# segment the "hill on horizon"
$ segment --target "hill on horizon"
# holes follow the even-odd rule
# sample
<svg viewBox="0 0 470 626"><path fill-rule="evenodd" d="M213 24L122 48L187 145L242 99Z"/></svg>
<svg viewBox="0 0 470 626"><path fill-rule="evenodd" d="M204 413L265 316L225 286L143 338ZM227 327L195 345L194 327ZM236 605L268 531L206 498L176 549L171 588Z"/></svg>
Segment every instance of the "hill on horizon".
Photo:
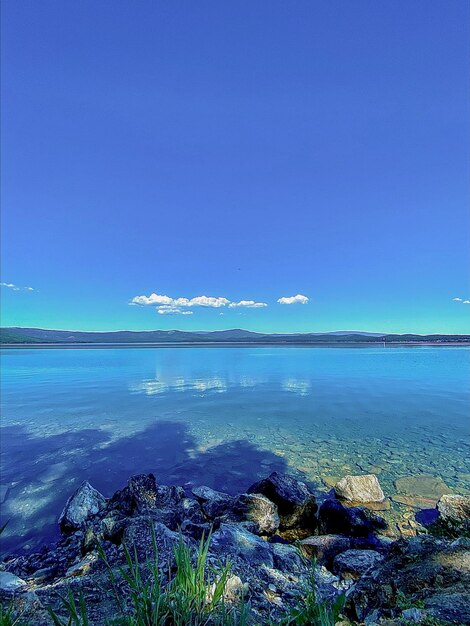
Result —
<svg viewBox="0 0 470 626"><path fill-rule="evenodd" d="M14 327L5 327L0 329L0 341L3 345L38 344L166 344L235 343L288 344L359 343L456 342L470 343L470 335L455 335L435 334L429 335L407 334L386 334L363 331L335 331L324 333L259 333L242 329L230 329L218 331L193 331L167 330L137 331L76 331Z"/></svg>

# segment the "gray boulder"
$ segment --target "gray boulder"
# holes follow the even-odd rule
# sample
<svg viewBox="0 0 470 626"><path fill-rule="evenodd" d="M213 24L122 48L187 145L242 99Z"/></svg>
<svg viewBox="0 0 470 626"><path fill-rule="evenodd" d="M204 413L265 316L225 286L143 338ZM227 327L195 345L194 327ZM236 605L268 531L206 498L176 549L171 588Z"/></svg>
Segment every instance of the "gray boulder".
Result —
<svg viewBox="0 0 470 626"><path fill-rule="evenodd" d="M457 531L460 530L470 530L470 495L460 495L446 494L441 497L436 505L440 516L439 521L452 528Z"/></svg>
<svg viewBox="0 0 470 626"><path fill-rule="evenodd" d="M245 561L253 566L264 565L272 568L274 563L273 558L273 553L271 545L256 535L252 534L240 525L230 524L224 524L213 534L210 548L211 552L228 558L237 557Z"/></svg>
<svg viewBox="0 0 470 626"><path fill-rule="evenodd" d="M422 621L424 617L424 612L420 609L415 607L403 610L401 617L408 622L414 623L418 623Z"/></svg>
<svg viewBox="0 0 470 626"><path fill-rule="evenodd" d="M159 563L173 563L174 559L173 550L180 540L188 544L190 543L189 539L182 536L179 532L172 531L162 524L154 521L150 516L140 516L134 518L125 529L123 536L123 542L129 550L132 555L136 549L139 561L144 561L150 559L155 559L156 556L153 541L153 534L154 534Z"/></svg>
<svg viewBox="0 0 470 626"><path fill-rule="evenodd" d="M278 570L288 573L292 575L296 575L307 570L307 565L300 552L295 546L279 543L271 543L274 561L274 567Z"/></svg>
<svg viewBox="0 0 470 626"><path fill-rule="evenodd" d="M185 491L183 487L178 486L174 486L159 485L157 488L157 493L156 504L163 507L168 506L174 506L180 504L185 498Z"/></svg>
<svg viewBox="0 0 470 626"><path fill-rule="evenodd" d="M345 579L357 580L363 575L382 561L384 557L374 550L362 550L350 549L336 556L333 562L333 572Z"/></svg>
<svg viewBox="0 0 470 626"><path fill-rule="evenodd" d="M192 493L199 502L203 503L207 501L219 499L226 499L231 497L227 494L213 489L205 485L192 488Z"/></svg>
<svg viewBox="0 0 470 626"><path fill-rule="evenodd" d="M227 514L230 521L250 522L254 533L260 535L271 535L275 533L278 528L280 523L277 506L267 498L260 494L241 494L234 499Z"/></svg>
<svg viewBox="0 0 470 626"><path fill-rule="evenodd" d="M225 515L230 509L234 501L234 498L228 494L214 490L206 486L201 486L192 489L192 492L200 504L203 512L210 520Z"/></svg>
<svg viewBox="0 0 470 626"><path fill-rule="evenodd" d="M117 512L127 517L146 514L151 515L155 522L161 523L173 530L177 529L185 517L184 503L185 493L183 487L157 485L154 474L139 474L131 477L123 490L116 492L110 500L109 507L115 514Z"/></svg>
<svg viewBox="0 0 470 626"><path fill-rule="evenodd" d="M157 488L155 476L152 474L141 474L130 477L127 486L115 493L110 500L109 507L120 512L125 515L129 516L138 513L143 513L156 506L157 500Z"/></svg>
<svg viewBox="0 0 470 626"><path fill-rule="evenodd" d="M312 531L316 528L317 520L315 516L317 509L316 499L313 493L306 484L297 480L291 476L280 474L274 471L269 477L254 484L248 489L248 493L255 493L262 494L272 502L277 505L280 523L279 527L281 531L286 531L293 530L301 532L305 532Z"/></svg>
<svg viewBox="0 0 470 626"><path fill-rule="evenodd" d="M105 508L107 502L104 496L90 485L89 481L84 481L71 497L68 500L60 516L58 521L60 528L63 533L71 532L83 528L89 519L96 515Z"/></svg>
<svg viewBox="0 0 470 626"><path fill-rule="evenodd" d="M199 506L196 502L185 497L185 493L183 487L167 486L158 486L156 500L154 507L148 509L149 513L155 521L163 524L172 530L177 530L181 525L183 521L186 517L203 517Z"/></svg>
<svg viewBox="0 0 470 626"><path fill-rule="evenodd" d="M442 620L443 623L449 623L461 625L466 624L470 624L470 591L461 591L456 593L452 591L437 593L424 601L427 614L429 613L438 620Z"/></svg>
<svg viewBox="0 0 470 626"><path fill-rule="evenodd" d="M334 490L337 497L350 502L359 504L364 503L373 503L382 502L386 499L376 475L370 474L368 475L349 475L345 476L335 485Z"/></svg>
<svg viewBox="0 0 470 626"><path fill-rule="evenodd" d="M82 553L85 554L97 548L105 540L109 541L115 544L120 544L121 542L125 527L129 523L129 519L124 516L118 511L111 511L106 513L104 517L96 518L87 523L83 529L81 548Z"/></svg>
<svg viewBox="0 0 470 626"><path fill-rule="evenodd" d="M200 541L203 537L207 539L207 538L213 531L219 527L220 525L212 522L208 522L200 523L194 522L186 518L181 525L181 532L185 535L190 537L198 541Z"/></svg>
<svg viewBox="0 0 470 626"><path fill-rule="evenodd" d="M319 512L319 518L320 532L327 534L338 534L347 535L353 537L366 537L371 533L387 528L386 520L366 508L354 507L346 507L337 500L329 499L322 503Z"/></svg>
<svg viewBox="0 0 470 626"><path fill-rule="evenodd" d="M203 512L198 502L190 498L182 498L181 503L180 503L184 519L186 520L190 520L191 522L201 524L207 522L206 517Z"/></svg>
<svg viewBox="0 0 470 626"><path fill-rule="evenodd" d="M467 546L437 539L427 534L395 542L384 560L368 571L357 581L347 599L346 613L351 619L363 622L378 609L385 612L392 617L398 617L402 610L397 606L399 597L410 606L417 605L424 605L426 611L447 622L460 625L470 623L469 609L470 605L470 550Z"/></svg>
<svg viewBox="0 0 470 626"><path fill-rule="evenodd" d="M225 493L217 491L205 486L193 488L192 492L200 504L201 510L207 520L227 523L242 522L250 532L261 535L273 535L279 527L279 518L276 505L263 495L248 493L233 497Z"/></svg>
<svg viewBox="0 0 470 626"><path fill-rule="evenodd" d="M144 513L150 509L155 507L157 503L157 490L156 479L153 474L143 474L132 476L129 480L127 486L134 510L138 513Z"/></svg>
<svg viewBox="0 0 470 626"><path fill-rule="evenodd" d="M321 564L329 565L338 554L347 550L351 547L351 542L350 538L342 535L331 534L319 535L307 537L299 542L299 547L302 554L307 558L316 560Z"/></svg>

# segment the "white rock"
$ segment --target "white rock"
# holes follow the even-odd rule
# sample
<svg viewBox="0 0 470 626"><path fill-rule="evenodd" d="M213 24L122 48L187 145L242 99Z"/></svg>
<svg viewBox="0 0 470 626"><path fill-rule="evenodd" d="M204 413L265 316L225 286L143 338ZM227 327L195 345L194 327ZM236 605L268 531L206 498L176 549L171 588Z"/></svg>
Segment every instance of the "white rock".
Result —
<svg viewBox="0 0 470 626"><path fill-rule="evenodd" d="M442 519L446 522L459 526L470 528L470 495L462 495L446 494L441 497L437 504L437 508Z"/></svg>
<svg viewBox="0 0 470 626"><path fill-rule="evenodd" d="M351 502L360 503L365 503L382 502L386 499L376 475L370 474L356 476L348 475L344 477L335 485L334 489L337 497Z"/></svg>
<svg viewBox="0 0 470 626"><path fill-rule="evenodd" d="M64 532L76 530L82 528L88 519L96 514L106 506L106 500L102 494L92 487L88 481L84 481L72 496L68 500L60 516L58 521L62 531Z"/></svg>

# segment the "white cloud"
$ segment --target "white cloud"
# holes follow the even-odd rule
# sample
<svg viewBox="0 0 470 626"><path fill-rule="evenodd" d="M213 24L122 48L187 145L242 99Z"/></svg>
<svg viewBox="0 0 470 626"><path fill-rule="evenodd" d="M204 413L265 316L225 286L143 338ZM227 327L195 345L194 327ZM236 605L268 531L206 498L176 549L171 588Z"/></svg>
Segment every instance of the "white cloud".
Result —
<svg viewBox="0 0 470 626"><path fill-rule="evenodd" d="M242 300L238 302L232 302L228 299L223 297L215 297L203 295L192 298L181 297L177 298L172 298L166 295L162 295L153 293L148 296L142 295L133 297L129 304L132 305L139 305L141 306L156 305L156 309L159 314L192 314L192 311L183 310L195 307L216 308L228 307L233 308L239 307L256 308L267 307L266 303L249 300Z"/></svg>
<svg viewBox="0 0 470 626"><path fill-rule="evenodd" d="M158 314L165 315L172 315L176 314L185 315L192 315L194 311L187 310L183 310L177 307L164 305L164 306L157 307L156 311L157 309Z"/></svg>
<svg viewBox="0 0 470 626"><path fill-rule="evenodd" d="M461 302L463 301L462 298L456 297L452 299L454 300L452 301Z"/></svg>
<svg viewBox="0 0 470 626"><path fill-rule="evenodd" d="M215 297L200 296L190 299L188 303L182 306L198 306L218 308L228 305L231 302L227 299L222 297ZM182 300L187 300L185 299L179 299Z"/></svg>
<svg viewBox="0 0 470 626"><path fill-rule="evenodd" d="M463 304L470 304L470 300L465 300L464 299Z"/></svg>
<svg viewBox="0 0 470 626"><path fill-rule="evenodd" d="M287 305L299 303L302 304L306 304L309 302L309 298L304 295L298 294L297 295L289 297L281 297L276 301L280 304Z"/></svg>
<svg viewBox="0 0 470 626"><path fill-rule="evenodd" d="M160 295L153 293L149 296L137 296L132 299L131 304L146 305L170 305L174 303L173 299L165 295Z"/></svg>
<svg viewBox="0 0 470 626"><path fill-rule="evenodd" d="M31 287L23 287L16 285L12 283L0 282L0 286L8 288L13 290L14 291L34 291L36 290Z"/></svg>
<svg viewBox="0 0 470 626"><path fill-rule="evenodd" d="M168 296L153 293L149 296L142 295L134 297L129 304L146 305L168 306L177 307L192 307L197 306L218 308L229 304L231 302L228 299L221 297L198 296L191 299L183 297L177 298L175 299Z"/></svg>
<svg viewBox="0 0 470 626"><path fill-rule="evenodd" d="M230 308L242 307L253 308L260 308L269 306L266 303L262 302L256 302L252 300L242 300L238 302L230 302L229 307Z"/></svg>

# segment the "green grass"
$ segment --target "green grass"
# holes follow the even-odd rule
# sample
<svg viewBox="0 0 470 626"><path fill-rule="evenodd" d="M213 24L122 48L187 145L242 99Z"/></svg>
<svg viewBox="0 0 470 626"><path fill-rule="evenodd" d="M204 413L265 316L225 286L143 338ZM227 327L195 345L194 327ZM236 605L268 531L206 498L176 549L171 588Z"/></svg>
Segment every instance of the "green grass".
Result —
<svg viewBox="0 0 470 626"><path fill-rule="evenodd" d="M14 612L14 608L12 603L7 607L0 605L0 626L28 626L21 621L21 616L16 616Z"/></svg>
<svg viewBox="0 0 470 626"><path fill-rule="evenodd" d="M345 603L345 595L338 596L333 602L325 601L319 602L317 598L315 589L314 570L315 564L313 564L309 578L309 587L305 595L296 606L288 610L287 614L277 623L283 626L334 626L339 619Z"/></svg>
<svg viewBox="0 0 470 626"><path fill-rule="evenodd" d="M243 597L238 604L226 604L224 597L231 569L227 562L216 568L209 565L208 558L211 537L201 539L197 551L187 546L181 535L173 551L175 564L173 577L160 569L158 555L154 528L151 524L153 551L152 557L141 565L135 549L132 554L124 544L125 565L115 569L111 567L102 548L98 549L107 569L112 591L118 610L106 623L110 626L248 626L250 610ZM271 626L334 626L338 620L344 605L344 596L337 598L335 602L317 602L314 577L315 564L313 563L307 591L302 599ZM65 596L60 597L60 616L50 606L48 610L55 626L91 626L85 599L80 594L77 601L70 590ZM10 622L0 622L0 626L13 626ZM126 594L120 591L124 583Z"/></svg>
<svg viewBox="0 0 470 626"><path fill-rule="evenodd" d="M225 605L224 594L231 568L227 562L217 569L210 567L207 560L210 540L203 537L196 552L185 544L181 535L174 549L175 573L173 577L163 575L159 567L156 540L152 525L153 558L143 564L139 563L136 549L132 555L127 547L123 545L126 564L116 571L109 565L104 551L100 548L100 554L107 567L110 581L118 608L118 616L108 620L109 624L115 626L245 626L249 610L242 599L239 607ZM82 595L77 602L70 591L66 596L60 598L62 611L67 617L61 617L51 607L49 611L55 626L90 626L86 605ZM124 597L118 590L118 585L123 582L127 585L127 593Z"/></svg>
<svg viewBox="0 0 470 626"><path fill-rule="evenodd" d="M423 600L419 599L413 600L407 596L399 589L396 596L396 605L399 609L404 610L413 608L422 609L425 605Z"/></svg>
<svg viewBox="0 0 470 626"><path fill-rule="evenodd" d="M58 617L51 607L48 607L48 611L55 626L63 626L65 623L68 626L89 626L86 604L83 594L79 595L78 604L74 598L73 593L69 590L68 594L64 597L60 597L64 610L67 612L68 616L65 621Z"/></svg>

